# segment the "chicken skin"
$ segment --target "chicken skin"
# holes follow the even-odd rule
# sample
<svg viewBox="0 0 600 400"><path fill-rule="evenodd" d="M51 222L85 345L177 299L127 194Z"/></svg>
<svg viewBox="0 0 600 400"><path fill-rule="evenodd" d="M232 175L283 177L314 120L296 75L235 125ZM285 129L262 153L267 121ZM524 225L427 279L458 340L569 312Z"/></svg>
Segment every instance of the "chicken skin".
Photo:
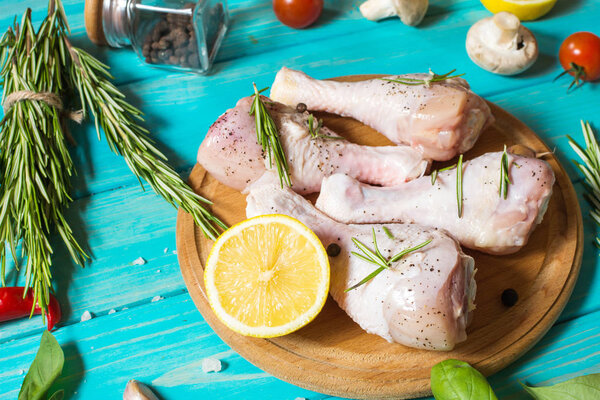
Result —
<svg viewBox="0 0 600 400"><path fill-rule="evenodd" d="M348 225L335 222L316 209L304 198L286 187L282 188L276 178L268 173L249 188L246 213L248 217L267 214L284 214L297 219L314 231L326 247L336 243L341 250L338 255L329 257L331 268L331 279L330 294L342 309L367 332L378 335L390 342L395 342L412 347L431 350L452 350L456 344L466 340L466 328L471 317L476 289L474 277L474 260L462 252L459 243L441 231L412 224L390 224L386 226L392 234L392 239L384 231L382 225ZM350 253L358 250L352 241L354 237L373 250L373 229L380 251L388 258L406 249L430 240L429 244L403 257L366 283L350 291L345 292L375 270L378 267Z"/></svg>
<svg viewBox="0 0 600 400"><path fill-rule="evenodd" d="M492 254L507 254L516 252L526 244L531 233L542 220L552 193L552 188L555 178L551 167L543 160L519 156L508 153L508 176L511 182L507 187L506 200L499 192L502 152L486 154L464 163L462 177L463 205L462 217L458 216L457 201L456 168L438 174L434 184L428 175L394 188L383 188L364 185L349 177L340 174L325 178L316 207L335 220L346 223L388 223L393 222L414 223L446 230L464 246Z"/></svg>
<svg viewBox="0 0 600 400"><path fill-rule="evenodd" d="M278 73L272 86L270 95L273 100L292 106L303 103L311 110L328 112L354 118L378 131L395 143L408 145L420 151L426 159L445 161L472 148L482 130L494 121L489 107L483 99L469 90L469 86L464 79L458 78L418 85L407 85L381 79L372 79L356 82L340 82L328 80L316 80L301 72L283 67ZM385 77L388 79L408 78L415 79L427 79L432 76L428 74L411 74Z"/></svg>

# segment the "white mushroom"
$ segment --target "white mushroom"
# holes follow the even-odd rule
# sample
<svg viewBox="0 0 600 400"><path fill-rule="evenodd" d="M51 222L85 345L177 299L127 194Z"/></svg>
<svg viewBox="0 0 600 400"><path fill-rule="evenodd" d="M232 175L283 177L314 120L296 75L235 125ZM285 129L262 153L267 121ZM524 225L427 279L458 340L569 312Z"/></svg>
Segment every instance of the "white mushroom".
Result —
<svg viewBox="0 0 600 400"><path fill-rule="evenodd" d="M521 25L517 16L507 12L500 12L491 17L485 18L475 23L468 31L466 41L467 52L472 61L481 67L491 72L503 75L512 75L520 73L530 67L538 57L538 49L537 42L533 34L528 29Z"/></svg>
<svg viewBox="0 0 600 400"><path fill-rule="evenodd" d="M428 8L428 0L369 0L360 5L360 10L363 16L368 19L374 21L397 15L405 25L417 26L422 20L425 15Z"/></svg>

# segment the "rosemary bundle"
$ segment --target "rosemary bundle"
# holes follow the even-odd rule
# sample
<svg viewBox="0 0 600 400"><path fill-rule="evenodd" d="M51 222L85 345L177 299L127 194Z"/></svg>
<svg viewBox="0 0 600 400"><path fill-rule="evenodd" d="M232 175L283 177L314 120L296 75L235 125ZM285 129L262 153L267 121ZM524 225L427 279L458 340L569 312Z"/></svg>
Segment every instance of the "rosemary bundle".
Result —
<svg viewBox="0 0 600 400"><path fill-rule="evenodd" d="M3 65L0 71L5 115L0 124L0 220L0 257L2 285L5 286L5 267L6 263L5 244L9 245L13 258L17 260L17 244L21 244L22 255L27 255L25 263L25 286L33 289L35 297L45 313L49 299L49 291L52 276L50 271L52 250L49 239L52 229L56 228L75 262L81 266L87 257L73 236L72 231L64 216L65 210L70 202L70 178L74 171L73 163L69 153L63 124L61 94L64 88L62 65L65 61L64 47L58 37L65 28L56 9L41 25L37 33L32 26L29 9L24 15L20 25L16 23L2 36L0 59ZM29 93L35 93L46 99L39 101L16 101Z"/></svg>
<svg viewBox="0 0 600 400"><path fill-rule="evenodd" d="M16 23L0 38L0 83L3 87L2 103L5 115L0 124L0 272L4 286L7 243L14 260L18 261L17 248L21 244L21 258L25 259L26 289L33 288L36 301L44 313L47 308L51 283L51 256L53 252L49 238L55 228L75 262L82 266L87 256L74 237L65 216L65 210L72 201L70 197L70 178L75 171L67 146L69 137L64 124L67 117L79 121L90 112L94 117L99 137L101 127L112 151L121 155L137 178L146 180L154 190L172 205L181 207L191 215L207 237L214 239L225 225L208 211L203 204L211 203L194 193L167 163L167 159L152 143L148 136L148 131L141 126L141 112L126 102L125 97L112 83L107 67L86 52L71 45L67 38L69 31L66 17L60 0L50 0L47 15L36 32L31 21L31 10L26 10L20 24ZM66 113L62 101L71 92L78 93L82 109L80 113Z"/></svg>

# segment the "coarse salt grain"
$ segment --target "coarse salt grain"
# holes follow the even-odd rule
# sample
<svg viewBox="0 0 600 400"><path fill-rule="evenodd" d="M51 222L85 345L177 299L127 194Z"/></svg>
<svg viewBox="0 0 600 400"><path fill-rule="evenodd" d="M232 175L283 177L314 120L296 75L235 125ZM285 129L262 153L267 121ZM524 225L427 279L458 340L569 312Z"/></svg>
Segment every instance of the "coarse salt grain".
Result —
<svg viewBox="0 0 600 400"><path fill-rule="evenodd" d="M93 317L93 316L90 312L86 310L82 315L81 318L81 322L84 322L92 319Z"/></svg>
<svg viewBox="0 0 600 400"><path fill-rule="evenodd" d="M133 261L132 264L135 265L142 265L146 264L146 260L143 257L139 257Z"/></svg>
<svg viewBox="0 0 600 400"><path fill-rule="evenodd" d="M158 295L154 297L153 297L151 301L152 302L156 302L161 300L165 298L159 295Z"/></svg>
<svg viewBox="0 0 600 400"><path fill-rule="evenodd" d="M108 315L112 314L116 313L116 310L114 309L110 309L112 310L109 310L108 314L110 314Z"/></svg>
<svg viewBox="0 0 600 400"><path fill-rule="evenodd" d="M220 360L218 359L210 358L206 358L202 360L202 370L204 373L215 372L220 372L222 368L222 364Z"/></svg>
<svg viewBox="0 0 600 400"><path fill-rule="evenodd" d="M295 400L308 400L306 398L302 397L296 397Z"/></svg>
<svg viewBox="0 0 600 400"><path fill-rule="evenodd" d="M176 252L178 251L174 250L173 249L172 254L176 254L175 255L178 253Z"/></svg>
<svg viewBox="0 0 600 400"><path fill-rule="evenodd" d="M168 247L164 248L163 252L165 255L168 251L168 248L166 248Z"/></svg>

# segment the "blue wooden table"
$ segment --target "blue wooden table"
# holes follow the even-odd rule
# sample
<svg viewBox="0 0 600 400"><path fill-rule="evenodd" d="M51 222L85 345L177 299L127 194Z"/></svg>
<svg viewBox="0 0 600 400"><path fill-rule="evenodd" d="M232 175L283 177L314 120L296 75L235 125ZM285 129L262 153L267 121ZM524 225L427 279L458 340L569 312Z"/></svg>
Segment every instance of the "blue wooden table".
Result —
<svg viewBox="0 0 600 400"><path fill-rule="evenodd" d="M540 56L533 68L518 77L500 77L480 69L470 61L464 48L466 32L475 21L490 15L477 0L430 0L429 12L419 28L406 27L396 18L375 24L362 18L358 10L359 0L325 0L325 9L317 25L297 32L278 23L268 0L232 0L230 6L233 22L211 76L200 76L170 73L144 66L131 51L94 47L86 37L83 22L83 0L64 0L76 45L86 48L110 65L119 85L131 101L145 112L149 129L176 169L186 177L195 162L196 150L211 123L240 97L250 93L252 81L260 87L270 85L278 68L285 66L302 70L318 78L353 74L433 71L443 73L455 68L466 75L474 91L508 110L536 131L556 152L576 186L585 221L585 250L580 277L571 299L558 321L540 343L509 367L489 379L501 399L527 399L517 381L548 385L580 374L600 372L600 279L597 249L591 244L597 229L589 220L582 179L569 160L576 157L567 144L567 133L581 142L580 118L600 126L600 84L589 84L567 95L568 79L551 81L561 70L556 56L562 39L575 31L586 30L600 34L600 0L559 0L552 12L538 21L526 23L539 40ZM78 239L90 249L94 259L84 269L74 266L64 248L57 244L53 263L54 283L65 317L55 335L67 355L64 370L54 387L64 388L68 399L119 399L127 381L134 378L151 385L165 399L291 399L302 397L312 400L330 398L286 383L249 364L219 339L199 314L189 296L180 273L175 250L175 211L151 191L143 191L121 158L111 154L105 142L98 142L92 125L73 129L78 146L72 150L78 171L69 217ZM0 399L15 399L24 375L34 357L43 328L39 317L0 324ZM29 5L37 22L46 13L46 0L1 0L0 5L0 27L3 31ZM225 369L219 373L203 374L200 361L208 356L222 359ZM12 267L8 275L8 285L24 282ZM87 309L94 318L81 323L81 316ZM142 266L132 264L140 256L148 262Z"/></svg>

